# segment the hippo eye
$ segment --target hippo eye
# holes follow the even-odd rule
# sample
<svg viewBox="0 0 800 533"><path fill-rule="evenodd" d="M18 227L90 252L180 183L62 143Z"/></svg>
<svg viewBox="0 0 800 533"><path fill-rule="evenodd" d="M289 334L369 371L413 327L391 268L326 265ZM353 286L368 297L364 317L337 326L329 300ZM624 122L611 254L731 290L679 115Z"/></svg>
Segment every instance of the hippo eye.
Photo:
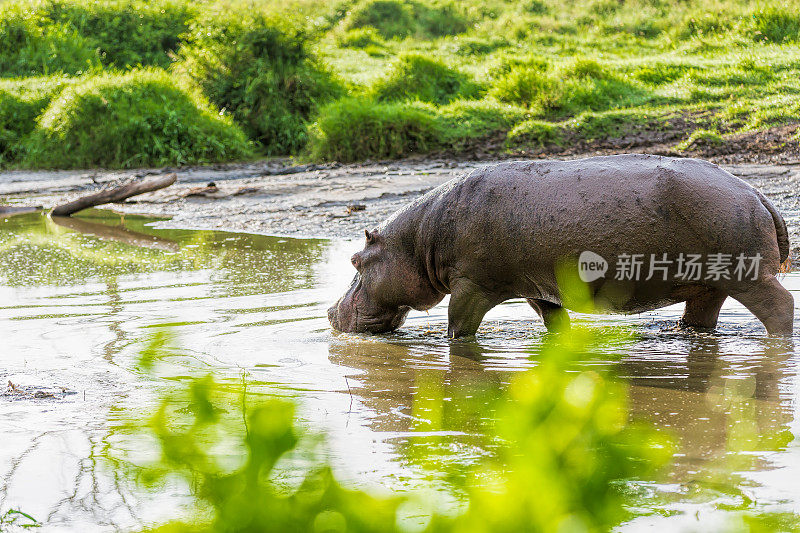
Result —
<svg viewBox="0 0 800 533"><path fill-rule="evenodd" d="M361 259L359 255L360 254L354 254L351 258L351 262L356 269L359 270L361 266Z"/></svg>

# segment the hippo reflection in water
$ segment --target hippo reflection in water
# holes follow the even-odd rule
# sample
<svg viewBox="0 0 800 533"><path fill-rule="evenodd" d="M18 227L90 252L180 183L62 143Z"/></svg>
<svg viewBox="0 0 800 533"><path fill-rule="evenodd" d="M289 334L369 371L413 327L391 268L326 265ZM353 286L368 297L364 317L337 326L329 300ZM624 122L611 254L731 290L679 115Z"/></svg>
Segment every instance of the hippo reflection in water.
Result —
<svg viewBox="0 0 800 533"><path fill-rule="evenodd" d="M387 332L400 327L410 309L428 310L450 293L448 336L472 336L491 307L511 298L526 298L550 331L569 324L558 281L564 268L571 269L586 282L595 309L634 314L686 301L683 324L713 329L724 301L729 295L743 304L762 322L770 334L791 335L795 302L775 277L790 251L786 224L772 203L746 182L706 161L643 155L620 155L568 161L532 161L499 163L441 185L400 210L374 230L366 232L366 247L351 258L357 273L348 291L328 312L332 327L345 332Z"/></svg>

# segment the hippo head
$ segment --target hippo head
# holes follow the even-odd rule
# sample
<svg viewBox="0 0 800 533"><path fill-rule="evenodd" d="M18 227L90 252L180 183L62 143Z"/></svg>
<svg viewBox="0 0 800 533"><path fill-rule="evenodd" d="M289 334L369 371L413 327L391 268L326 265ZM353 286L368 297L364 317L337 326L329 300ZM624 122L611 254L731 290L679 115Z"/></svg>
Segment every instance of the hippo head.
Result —
<svg viewBox="0 0 800 533"><path fill-rule="evenodd" d="M440 301L444 295L434 290L427 278L409 255L387 241L377 230L366 231L366 244L364 249L352 256L351 261L357 272L348 290L328 312L329 320L334 329L344 332L359 332L380 333L395 330L403 323L408 313L412 308L422 310L428 309Z"/></svg>

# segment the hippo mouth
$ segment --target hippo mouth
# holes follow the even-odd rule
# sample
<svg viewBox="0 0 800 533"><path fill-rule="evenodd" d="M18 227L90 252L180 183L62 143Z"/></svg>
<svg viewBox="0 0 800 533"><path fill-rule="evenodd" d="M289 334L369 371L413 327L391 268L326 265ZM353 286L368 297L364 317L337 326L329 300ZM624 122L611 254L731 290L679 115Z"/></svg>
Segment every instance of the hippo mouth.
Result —
<svg viewBox="0 0 800 533"><path fill-rule="evenodd" d="M383 305L370 295L364 286L362 276L358 273L354 278L348 290L328 311L329 322L334 329L341 332L354 333L383 333L395 330L402 324L411 308L407 306L395 306Z"/></svg>
<svg viewBox="0 0 800 533"><path fill-rule="evenodd" d="M372 314L360 313L357 306L353 305L348 309L340 302L328 309L328 316L331 326L337 331L349 333L384 333L396 330L404 321L411 307L403 307L378 314Z"/></svg>

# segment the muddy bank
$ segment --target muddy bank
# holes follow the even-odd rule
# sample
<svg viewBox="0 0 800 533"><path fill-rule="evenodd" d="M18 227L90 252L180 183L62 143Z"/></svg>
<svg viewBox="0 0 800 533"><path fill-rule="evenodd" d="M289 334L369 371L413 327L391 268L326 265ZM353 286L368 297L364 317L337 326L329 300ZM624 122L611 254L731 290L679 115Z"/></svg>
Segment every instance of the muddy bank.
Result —
<svg viewBox="0 0 800 533"><path fill-rule="evenodd" d="M171 217L168 221L158 223L160 227L228 230L297 237L358 238L364 228L374 226L398 208L439 184L481 166L492 164L492 160L425 159L356 164L292 165L287 160L273 160L244 164L201 167L152 169L133 171L102 171L10 172L0 173L0 203L22 206L52 206L111 183L148 175L177 172L179 181L168 189L144 195L110 207L117 211ZM739 176L764 192L782 212L789 227L794 257L800 257L800 164L721 164L722 167Z"/></svg>

